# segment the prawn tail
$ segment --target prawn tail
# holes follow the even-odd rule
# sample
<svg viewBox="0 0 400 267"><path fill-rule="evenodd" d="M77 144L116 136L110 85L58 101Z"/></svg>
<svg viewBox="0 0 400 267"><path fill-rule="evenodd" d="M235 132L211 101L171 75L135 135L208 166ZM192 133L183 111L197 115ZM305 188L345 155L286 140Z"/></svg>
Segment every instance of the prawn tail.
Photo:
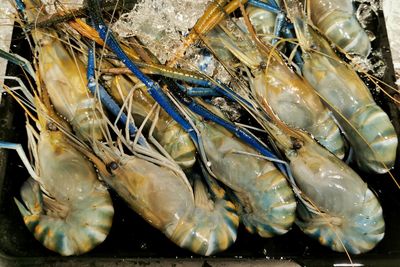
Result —
<svg viewBox="0 0 400 267"><path fill-rule="evenodd" d="M14 200L23 218L25 224L30 231L33 231L39 222L39 216L42 212L43 200L42 195L39 184L31 178L24 182L21 188L20 192L22 200L22 203L14 197Z"/></svg>
<svg viewBox="0 0 400 267"><path fill-rule="evenodd" d="M237 237L237 230L239 223L239 218L237 214L235 206L229 201L222 199L210 200L205 187L199 180L196 179L194 189L196 206L192 212L179 221L175 229L169 238L181 247L188 249L198 254L208 256L225 250L233 244Z"/></svg>
<svg viewBox="0 0 400 267"><path fill-rule="evenodd" d="M114 211L108 191L104 188L95 188L92 198L83 200L77 203L77 207L67 207L53 199L43 194L38 183L30 177L23 185L21 189L21 196L23 204L15 198L15 201L19 210L23 217L24 222L28 229L33 233L34 237L48 249L65 256L77 255L85 253L104 241L108 234L111 227ZM80 212L78 207L86 209Z"/></svg>
<svg viewBox="0 0 400 267"><path fill-rule="evenodd" d="M371 190L367 189L362 207L351 218L345 217L335 217L325 213L318 214L311 212L302 204L298 204L298 217L296 224L308 235L318 240L321 244L329 247L335 251L342 252L346 251L352 254L357 254L364 253L373 249L384 237L385 223L382 214L382 209L378 200Z"/></svg>

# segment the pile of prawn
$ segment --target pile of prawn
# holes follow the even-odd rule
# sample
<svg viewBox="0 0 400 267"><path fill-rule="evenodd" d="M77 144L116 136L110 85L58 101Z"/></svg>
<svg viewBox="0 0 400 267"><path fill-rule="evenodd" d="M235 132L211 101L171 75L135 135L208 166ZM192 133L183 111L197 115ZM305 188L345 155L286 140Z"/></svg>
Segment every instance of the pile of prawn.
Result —
<svg viewBox="0 0 400 267"><path fill-rule="evenodd" d="M375 174L391 173L397 162L398 136L390 118L374 100L369 89L350 63L354 54L366 58L371 51L370 39L355 17L352 0L322 0L310 1L290 0L238 1L215 0L209 3L203 15L183 41L175 56L163 65L140 41L140 35L126 39L118 38L108 26L124 6L90 0L79 10L58 9L56 15L49 15L40 0L16 1L21 24L30 42L34 57L31 63L18 56L1 51L0 55L20 66L31 82L29 88L22 83L18 88L3 87L26 112L26 125L30 158L21 156L31 176L21 188L21 196L16 196L15 202L27 227L42 245L62 255L77 255L88 252L105 240L112 226L114 210L109 190L116 192L130 208L177 245L200 255L212 255L228 249L236 240L240 222L251 233L267 238L287 233L295 224L307 235L335 251L356 254L371 251L385 236L384 212L376 195L362 178L366 173ZM229 84L224 84L212 75L203 73L201 64L189 62L188 49L202 51L221 64L231 78ZM231 106L236 105L249 124L233 121L220 106L214 104L216 98L224 98ZM2 147L15 149L24 156L20 145L1 142ZM363 73L378 88L385 84L370 74ZM383 90L391 101L397 101L392 96L396 89ZM24 88L21 95L14 90Z"/></svg>

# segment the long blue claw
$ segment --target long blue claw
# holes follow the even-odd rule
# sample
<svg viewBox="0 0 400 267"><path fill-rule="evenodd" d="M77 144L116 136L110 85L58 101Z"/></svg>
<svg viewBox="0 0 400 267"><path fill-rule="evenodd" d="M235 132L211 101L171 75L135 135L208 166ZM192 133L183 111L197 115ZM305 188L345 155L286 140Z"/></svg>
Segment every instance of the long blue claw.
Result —
<svg viewBox="0 0 400 267"><path fill-rule="evenodd" d="M88 5L93 23L100 36L110 48L117 56L132 72L147 88L148 92L159 105L176 121L187 131L195 143L198 143L198 138L192 126L184 118L174 106L170 100L165 94L159 85L144 74L140 70L125 53L120 46L113 34L108 28L105 24L101 16L100 8L99 4L97 0L88 0Z"/></svg>
<svg viewBox="0 0 400 267"><path fill-rule="evenodd" d="M101 84L96 84L95 73L95 56L93 48L89 46L88 53L88 62L87 71L88 87L92 94L94 95L98 94L103 105L116 117L120 114L121 110L119 106L108 93ZM124 125L128 124L129 132L132 138L136 135L138 130L136 126L132 123L128 123L128 119L126 114L122 112L119 119ZM146 147L147 143L142 135L140 136L138 142L138 143Z"/></svg>
<svg viewBox="0 0 400 267"><path fill-rule="evenodd" d="M148 89L148 91L153 98L174 120L178 122L191 137L196 144L198 144L198 138L193 128L176 109L157 83L156 83L140 71L140 70L129 58L124 52L111 32L105 24L101 16L99 3L95 0L88 0L91 18L100 36L121 61L127 66L138 79L142 81ZM193 101L186 102L186 105L193 111L206 119L211 120L227 129L253 147L263 155L270 158L277 159L277 157L271 152L249 132L219 117ZM290 171L282 164L278 164L278 167L282 172L286 174ZM190 99L187 97L179 97L180 101Z"/></svg>

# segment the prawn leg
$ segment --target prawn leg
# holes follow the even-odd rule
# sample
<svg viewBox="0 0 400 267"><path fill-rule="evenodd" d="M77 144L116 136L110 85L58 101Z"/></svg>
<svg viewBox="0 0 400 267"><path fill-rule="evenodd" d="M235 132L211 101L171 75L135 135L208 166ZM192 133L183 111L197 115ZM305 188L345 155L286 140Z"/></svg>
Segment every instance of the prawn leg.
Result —
<svg viewBox="0 0 400 267"><path fill-rule="evenodd" d="M27 170L29 174L34 180L39 181L39 178L35 171L33 169L23 148L21 144L13 143L2 141L0 141L0 148L14 150L16 151L22 162Z"/></svg>
<svg viewBox="0 0 400 267"><path fill-rule="evenodd" d="M7 52L2 49L0 49L0 57L1 57L7 60L12 63L22 67L30 76L34 78L35 77L35 73L31 65L28 60L18 55Z"/></svg>

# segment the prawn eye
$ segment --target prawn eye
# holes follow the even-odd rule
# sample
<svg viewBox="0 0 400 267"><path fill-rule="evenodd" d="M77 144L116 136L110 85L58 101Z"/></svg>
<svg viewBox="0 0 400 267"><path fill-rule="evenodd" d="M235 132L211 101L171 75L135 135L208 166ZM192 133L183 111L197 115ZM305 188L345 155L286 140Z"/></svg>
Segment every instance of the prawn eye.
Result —
<svg viewBox="0 0 400 267"><path fill-rule="evenodd" d="M318 48L318 46L314 43L312 44L311 44L310 48L313 50L317 50Z"/></svg>
<svg viewBox="0 0 400 267"><path fill-rule="evenodd" d="M267 67L267 66L266 62L262 61L261 61L259 65L259 67L261 70L265 70Z"/></svg>
<svg viewBox="0 0 400 267"><path fill-rule="evenodd" d="M109 172L113 172L112 171L117 169L119 167L118 163L114 162L112 162L107 165L107 169Z"/></svg>
<svg viewBox="0 0 400 267"><path fill-rule="evenodd" d="M301 147L302 149L303 143L299 140L295 140L293 143L293 149L295 150L299 150Z"/></svg>
<svg viewBox="0 0 400 267"><path fill-rule="evenodd" d="M47 124L47 129L50 131L57 131L58 130L56 125L54 123L50 122L48 123Z"/></svg>

